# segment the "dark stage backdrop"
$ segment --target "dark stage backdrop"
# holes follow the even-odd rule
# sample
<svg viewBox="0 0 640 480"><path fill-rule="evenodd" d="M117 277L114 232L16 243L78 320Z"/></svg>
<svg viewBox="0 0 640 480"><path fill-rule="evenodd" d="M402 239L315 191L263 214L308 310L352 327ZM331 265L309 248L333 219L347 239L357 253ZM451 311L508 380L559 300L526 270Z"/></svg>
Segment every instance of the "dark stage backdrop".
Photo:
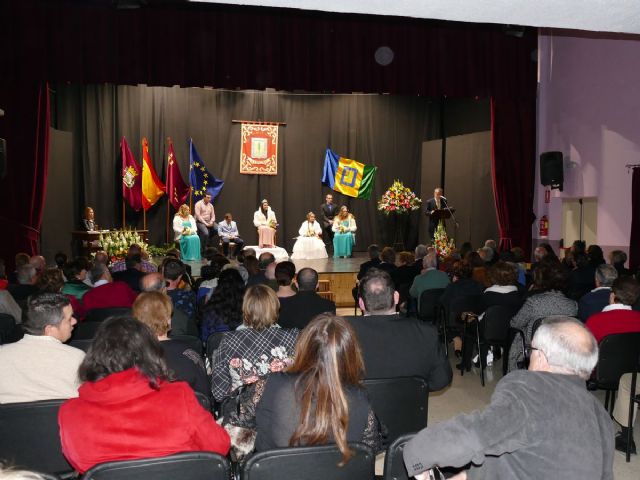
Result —
<svg viewBox="0 0 640 480"><path fill-rule="evenodd" d="M325 150L328 146L339 154L379 167L371 200L355 199L334 193L338 203L348 205L358 219L357 249L364 250L369 243L382 240L387 226L376 209L376 201L395 178L400 179L415 191L420 188L420 163L422 140L439 135L439 106L425 98L381 95L303 95L261 92L238 92L193 88L182 88L115 86L77 86L60 84L56 86L54 123L57 129L72 131L74 138L74 168L80 181L77 189L75 215L77 219L85 205L94 206L98 223L107 227L121 226L121 190L119 142L124 134L137 160L141 159L141 137L148 137L153 165L163 180L166 172L167 136L172 138L183 177L188 181L188 154L187 139L191 137L210 171L226 183L215 203L217 219L229 210L237 220L241 234L248 244L256 244L257 237L251 218L262 197L269 200L279 220L278 243L290 251L297 232L308 211L317 211L328 189L320 184ZM239 174L240 125L231 123L233 119L276 121L287 122L279 129L278 172L276 176L243 175ZM167 211L166 195L146 214L151 243L162 243L165 239ZM127 207L127 224L142 227L142 213L136 214ZM55 198L48 197L47 209L56 209Z"/></svg>

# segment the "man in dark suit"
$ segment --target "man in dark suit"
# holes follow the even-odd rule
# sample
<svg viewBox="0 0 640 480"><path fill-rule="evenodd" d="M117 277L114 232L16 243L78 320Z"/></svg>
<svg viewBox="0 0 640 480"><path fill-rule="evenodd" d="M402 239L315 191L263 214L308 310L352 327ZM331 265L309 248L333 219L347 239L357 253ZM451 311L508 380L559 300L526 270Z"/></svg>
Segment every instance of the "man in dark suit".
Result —
<svg viewBox="0 0 640 480"><path fill-rule="evenodd" d="M309 322L317 315L323 313L330 313L335 314L336 310L335 303L327 299L320 297L316 292L318 284L318 274L313 268L303 268L297 273L295 281L299 292L293 296L285 298L280 298L280 311L278 323L282 328L293 328L304 329Z"/></svg>
<svg viewBox="0 0 640 480"><path fill-rule="evenodd" d="M380 255L380 263L375 267L388 273L393 277L393 273L397 268L395 261L396 255L394 250L390 247L384 247Z"/></svg>
<svg viewBox="0 0 640 480"><path fill-rule="evenodd" d="M605 306L609 305L609 299L611 292L611 287L618 276L618 273L615 267L611 265L603 264L596 269L595 278L595 284L596 288L587 293L581 297L578 303L578 309L577 318L584 322L593 314L601 312Z"/></svg>
<svg viewBox="0 0 640 480"><path fill-rule="evenodd" d="M328 251L332 250L333 246L333 235L334 233L332 229L333 221L338 209L334 203L332 194L326 194L325 201L320 207L320 219L323 233L322 234L323 240Z"/></svg>
<svg viewBox="0 0 640 480"><path fill-rule="evenodd" d="M447 204L446 199L442 195L444 190L440 187L437 187L434 191L434 197L426 201L426 214L429 220L429 224L428 228L429 234L429 238L433 240L435 231L438 225L439 221L433 214L433 212L441 209L446 208Z"/></svg>
<svg viewBox="0 0 640 480"><path fill-rule="evenodd" d="M403 317L396 314L396 308L399 298L398 292L394 290L393 283L388 273L373 268L360 282L359 306L364 312L364 316L347 317L354 329L360 344L364 360L366 378L386 378L416 376L423 378L427 382L430 391L440 390L450 384L452 377L452 371L434 326L413 318Z"/></svg>
<svg viewBox="0 0 640 480"><path fill-rule="evenodd" d="M357 277L358 281L366 274L369 269L373 267L377 267L381 262L380 257L380 252L379 248L377 244L370 244L368 250L369 260L361 264Z"/></svg>
<svg viewBox="0 0 640 480"><path fill-rule="evenodd" d="M142 260L141 255L137 254L127 256L126 261L126 270L121 272L114 272L112 275L114 281L122 281L128 284L130 288L136 292L140 292L141 289L140 284L140 280L145 274L142 269Z"/></svg>

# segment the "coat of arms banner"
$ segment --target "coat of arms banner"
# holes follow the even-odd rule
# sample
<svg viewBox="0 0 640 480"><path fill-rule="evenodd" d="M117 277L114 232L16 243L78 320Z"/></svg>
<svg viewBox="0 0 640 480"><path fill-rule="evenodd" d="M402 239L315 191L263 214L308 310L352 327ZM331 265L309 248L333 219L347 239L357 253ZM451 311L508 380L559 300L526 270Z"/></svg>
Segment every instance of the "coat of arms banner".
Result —
<svg viewBox="0 0 640 480"><path fill-rule="evenodd" d="M255 123L242 123L241 128L240 174L277 175L277 159L278 125L271 125Z"/></svg>

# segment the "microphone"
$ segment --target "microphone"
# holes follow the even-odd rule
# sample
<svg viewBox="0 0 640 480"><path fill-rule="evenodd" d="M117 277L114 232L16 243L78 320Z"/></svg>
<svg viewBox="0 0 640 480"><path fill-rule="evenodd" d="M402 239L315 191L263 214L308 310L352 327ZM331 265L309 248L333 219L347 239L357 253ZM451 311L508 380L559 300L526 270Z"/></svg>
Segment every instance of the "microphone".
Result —
<svg viewBox="0 0 640 480"><path fill-rule="evenodd" d="M441 195L441 197L440 198L445 200L446 202L447 200L447 198Z"/></svg>

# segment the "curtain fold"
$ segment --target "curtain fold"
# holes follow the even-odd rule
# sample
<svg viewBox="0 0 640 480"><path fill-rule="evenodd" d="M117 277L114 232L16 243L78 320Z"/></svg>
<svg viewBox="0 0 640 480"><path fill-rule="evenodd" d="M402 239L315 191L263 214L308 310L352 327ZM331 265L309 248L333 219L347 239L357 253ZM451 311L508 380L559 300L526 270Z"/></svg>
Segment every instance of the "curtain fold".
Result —
<svg viewBox="0 0 640 480"><path fill-rule="evenodd" d="M640 168L637 167L633 169L631 203L632 201L632 216L631 227L630 244L629 267L632 272L637 271L640 266Z"/></svg>

